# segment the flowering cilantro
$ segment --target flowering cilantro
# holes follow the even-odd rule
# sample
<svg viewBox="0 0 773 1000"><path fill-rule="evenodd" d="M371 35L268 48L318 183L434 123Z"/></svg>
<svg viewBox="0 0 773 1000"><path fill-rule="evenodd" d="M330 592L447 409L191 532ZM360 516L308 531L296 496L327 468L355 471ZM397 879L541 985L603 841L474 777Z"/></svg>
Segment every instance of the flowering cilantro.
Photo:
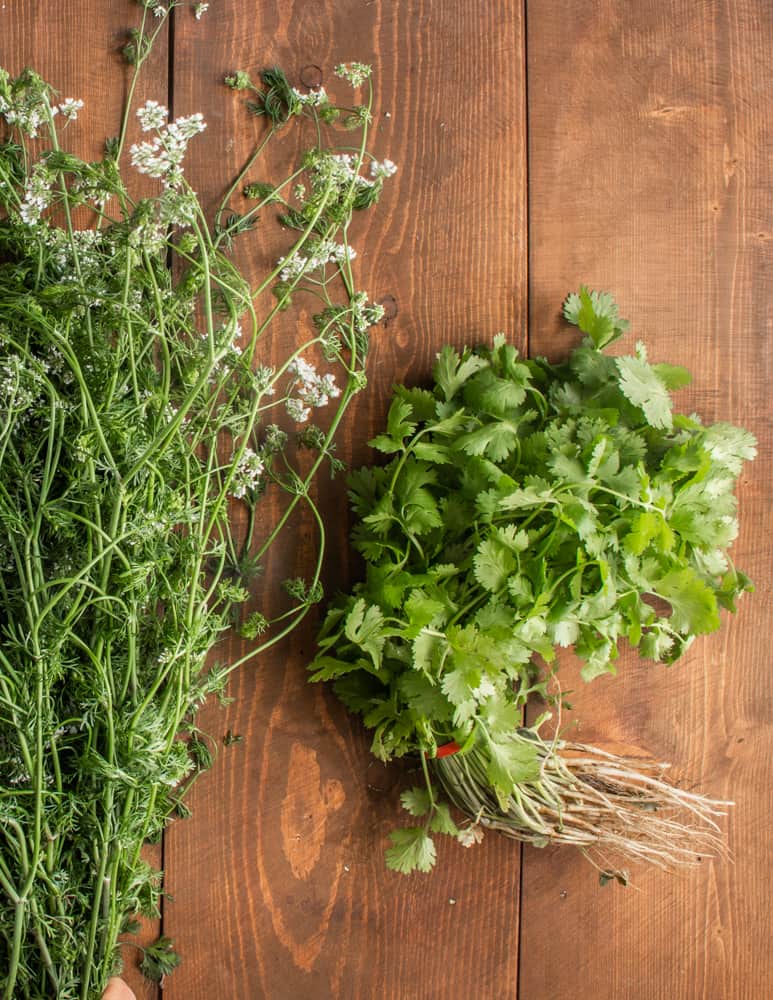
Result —
<svg viewBox="0 0 773 1000"><path fill-rule="evenodd" d="M213 758L195 723L197 710L210 693L222 694L229 674L288 634L322 597L320 579L327 534L313 495L323 464L336 473L335 436L350 400L365 384L366 333L381 312L357 286L348 234L353 214L378 199L384 178L366 178L370 95L354 141L324 126L342 112L321 89L304 95L277 68L262 74L256 86L243 71L230 78L233 90L249 90L262 116L254 149L211 217L183 174L188 143L206 128L199 113L170 120L167 107L154 99L126 109L101 161L86 162L62 149L61 131L79 116L83 102L69 97L54 105L52 89L31 70L15 78L0 68L0 299L0 483L0 617L15 627L4 637L0 723L0 827L11 830L0 864L0 894L13 919L0 922L3 996L99 996L119 963L118 937L134 910L158 915L163 877L140 856L143 843L157 839L170 818L185 815L184 795L192 779ZM305 506L320 530L306 577L285 581L279 605L258 584L267 553ZM254 286L231 256L234 242L251 231L268 204L281 205L285 256ZM142 20L123 52L134 69L126 93L137 94L136 80L176 3L141 0ZM267 162L283 166L278 180L257 173L269 168L261 154L295 115L314 119L313 146L294 165L296 143ZM143 950L142 971L161 984L179 962L167 938ZM293 298L306 299L284 358L271 335L277 311L290 308ZM121 175L133 115L145 135L131 146L131 165L158 184L143 183L139 201L135 171ZM232 625L250 642L240 655L225 643L213 654ZM324 427L304 423L319 406L329 408ZM375 616L370 611L352 634L363 639Z"/></svg>

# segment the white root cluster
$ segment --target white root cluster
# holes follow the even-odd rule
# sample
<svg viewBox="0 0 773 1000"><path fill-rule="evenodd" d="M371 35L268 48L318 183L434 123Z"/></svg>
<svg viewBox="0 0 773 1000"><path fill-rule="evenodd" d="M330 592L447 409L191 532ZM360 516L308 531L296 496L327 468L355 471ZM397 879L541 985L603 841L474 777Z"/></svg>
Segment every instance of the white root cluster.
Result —
<svg viewBox="0 0 773 1000"><path fill-rule="evenodd" d="M667 764L616 755L588 745L562 741L540 742L541 768L539 778L518 785L515 793L501 803L487 778L485 753L478 749L433 761L438 779L450 800L477 823L516 839L539 846L567 844L577 847L601 870L616 873L623 862L647 862L668 870L701 862L702 857L727 854L717 821L732 803L715 800L685 790L663 779ZM514 739L534 739L532 734L517 734Z"/></svg>

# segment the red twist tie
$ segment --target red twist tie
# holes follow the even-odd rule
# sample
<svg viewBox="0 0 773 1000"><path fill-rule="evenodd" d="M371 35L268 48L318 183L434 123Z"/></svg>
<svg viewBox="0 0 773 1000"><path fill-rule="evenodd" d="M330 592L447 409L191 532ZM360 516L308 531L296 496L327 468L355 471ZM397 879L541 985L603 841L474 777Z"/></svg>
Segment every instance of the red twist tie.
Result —
<svg viewBox="0 0 773 1000"><path fill-rule="evenodd" d="M437 749L436 758L438 759L455 754L460 751L461 748L456 741L451 741Z"/></svg>

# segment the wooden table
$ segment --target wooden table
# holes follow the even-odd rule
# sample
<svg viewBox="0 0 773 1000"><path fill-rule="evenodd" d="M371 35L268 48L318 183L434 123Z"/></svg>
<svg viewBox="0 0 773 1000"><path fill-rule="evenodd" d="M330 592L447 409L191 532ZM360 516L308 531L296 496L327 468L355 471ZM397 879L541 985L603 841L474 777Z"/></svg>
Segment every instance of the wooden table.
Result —
<svg viewBox="0 0 773 1000"><path fill-rule="evenodd" d="M381 424L391 383L426 380L436 351L447 340L461 346L506 330L524 352L561 356L570 343L557 312L565 293L583 283L612 290L653 358L688 365L695 381L679 398L682 410L746 425L759 437L760 456L740 483L741 532L733 556L757 583L757 591L671 670L624 655L618 679L571 684L581 738L620 742L673 762L676 778L735 804L724 826L735 863L708 861L684 876L639 871L633 888L599 887L596 871L571 851L523 849L490 836L474 851L444 845L435 875L406 878L384 871L381 848L397 811L397 774L370 764L365 735L325 691L304 684L314 631L311 622L271 657L234 677L231 707L207 706L201 724L218 739L229 729L242 735L192 791L193 819L173 824L161 849L170 897L163 907L163 932L173 937L184 961L163 990L168 1000L323 1000L327 998L533 1000L760 1000L773 994L769 905L770 754L771 407L773 8L763 0L594 0L493 0L483 4L460 0L214 0L200 23L189 8L178 8L145 77L144 93L169 103L176 114L203 111L209 130L192 147L187 176L210 204L243 162L257 127L221 83L224 72L281 64L293 79L330 83L332 66L348 58L373 63L376 83L375 151L400 165L381 204L357 233L361 286L390 305L386 321L373 332L369 387L348 419L340 454L356 464L371 458L365 442ZM127 79L118 52L138 10L125 0L4 0L0 4L0 63L15 71L31 63L62 92L87 102L73 143L93 154L115 129ZM325 577L330 590L351 582L357 569L347 554L343 482L322 491L333 535ZM265 587L302 568L313 545L310 525L301 524L267 568ZM156 997L155 989L137 985L140 998Z"/></svg>

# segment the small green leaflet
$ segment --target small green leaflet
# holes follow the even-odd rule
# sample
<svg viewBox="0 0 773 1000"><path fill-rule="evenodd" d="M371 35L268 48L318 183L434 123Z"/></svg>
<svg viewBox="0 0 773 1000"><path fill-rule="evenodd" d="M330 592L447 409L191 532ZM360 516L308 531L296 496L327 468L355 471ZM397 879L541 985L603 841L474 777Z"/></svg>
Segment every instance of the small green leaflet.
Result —
<svg viewBox="0 0 773 1000"><path fill-rule="evenodd" d="M414 587L410 592L404 603L404 608L410 623L421 628L430 624L437 618L442 615L446 606L441 602L428 596L424 591Z"/></svg>
<svg viewBox="0 0 773 1000"><path fill-rule="evenodd" d="M413 787L402 792L400 798L402 807L411 815L415 817L419 817L424 815L429 812L432 805L429 793L427 788Z"/></svg>
<svg viewBox="0 0 773 1000"><path fill-rule="evenodd" d="M436 851L434 843L423 827L397 829L391 832L389 836L392 845L386 850L385 855L387 866L392 870L405 874L409 874L414 871L429 872L435 864L436 858Z"/></svg>
<svg viewBox="0 0 773 1000"><path fill-rule="evenodd" d="M672 608L672 620L675 627L679 632L700 634L710 632L719 628L719 617L716 598L712 590L691 569L673 570L656 582L653 591L658 596L668 601Z"/></svg>
<svg viewBox="0 0 773 1000"><path fill-rule="evenodd" d="M517 784L536 780L539 774L539 762L536 743L531 745L522 741L500 741L488 740L488 747L490 759L488 769L488 777L503 806Z"/></svg>
<svg viewBox="0 0 773 1000"><path fill-rule="evenodd" d="M387 421L387 433L376 437L369 442L371 446L386 453L402 451L404 439L412 434L416 427L416 423L408 419L413 415L413 408L411 403L399 397L394 398L389 410Z"/></svg>
<svg viewBox="0 0 773 1000"><path fill-rule="evenodd" d="M143 948L143 958L140 965L140 970L146 978L156 983L161 983L165 977L169 975L180 965L181 957L174 951L171 939L165 936L161 936L153 943Z"/></svg>
<svg viewBox="0 0 773 1000"><path fill-rule="evenodd" d="M378 607L372 605L368 606L363 599L358 599L347 616L344 629L344 633L347 638L365 652L369 654L376 669L381 665L381 652L384 646L385 638L382 633L384 618Z"/></svg>
<svg viewBox="0 0 773 1000"><path fill-rule="evenodd" d="M703 436L703 443L713 463L727 470L734 477L739 475L744 462L752 460L757 456L756 440L753 435L744 429L724 422L721 422L705 429Z"/></svg>
<svg viewBox="0 0 773 1000"><path fill-rule="evenodd" d="M453 719L456 726L461 726L474 717L477 705L473 692L480 681L480 674L476 671L471 671L458 667L444 674L441 686L443 692L454 707Z"/></svg>
<svg viewBox="0 0 773 1000"><path fill-rule="evenodd" d="M478 582L489 591L496 592L503 588L517 567L517 561L511 551L496 539L490 538L484 540L479 546L473 561L474 573Z"/></svg>
<svg viewBox="0 0 773 1000"><path fill-rule="evenodd" d="M485 456L497 463L507 457L515 448L518 442L518 426L511 421L504 419L483 424L474 430L460 436L453 446L471 456Z"/></svg>
<svg viewBox="0 0 773 1000"><path fill-rule="evenodd" d="M667 389L673 391L691 384L691 374L686 368L665 363L656 363L652 367L657 376Z"/></svg>
<svg viewBox="0 0 773 1000"><path fill-rule="evenodd" d="M670 430L672 426L671 400L666 386L654 369L643 359L636 357L621 357L616 359L616 364L619 374L620 389L629 401L641 409L650 425L656 428Z"/></svg>
<svg viewBox="0 0 773 1000"><path fill-rule="evenodd" d="M395 488L395 492L403 525L409 534L421 535L434 528L443 526L436 500L430 488L436 481L436 474L434 469L410 456L403 465L403 473Z"/></svg>
<svg viewBox="0 0 773 1000"><path fill-rule="evenodd" d="M412 643L413 663L416 670L430 674L434 673L440 656L443 650L447 648L448 644L445 637L421 630Z"/></svg>
<svg viewBox="0 0 773 1000"><path fill-rule="evenodd" d="M430 821L429 828L431 832L455 837L459 835L459 830L456 824L451 817L449 806L443 802L436 803L433 815Z"/></svg>
<svg viewBox="0 0 773 1000"><path fill-rule="evenodd" d="M450 401L464 384L474 373L487 365L487 360L475 354L469 354L463 360L451 346L446 346L439 352L433 372L437 386L443 394L445 401Z"/></svg>
<svg viewBox="0 0 773 1000"><path fill-rule="evenodd" d="M674 543L674 534L663 515L659 513L645 511L636 515L632 521L630 530L624 538L624 545L626 550L636 555L641 555L650 544L655 544L660 550L666 553L670 552Z"/></svg>
<svg viewBox="0 0 773 1000"><path fill-rule="evenodd" d="M566 297L563 308L564 317L571 323L577 326L590 337L597 349L603 348L621 336L628 328L627 321L620 319L615 301L609 293L589 291L584 285L578 294L573 293Z"/></svg>

